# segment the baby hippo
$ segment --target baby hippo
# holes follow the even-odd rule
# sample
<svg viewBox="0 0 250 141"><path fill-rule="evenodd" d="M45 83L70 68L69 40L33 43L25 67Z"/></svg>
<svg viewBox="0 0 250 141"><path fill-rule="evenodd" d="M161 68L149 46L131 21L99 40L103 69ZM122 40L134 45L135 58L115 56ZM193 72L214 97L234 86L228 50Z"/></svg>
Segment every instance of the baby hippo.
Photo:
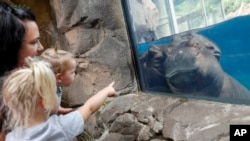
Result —
<svg viewBox="0 0 250 141"><path fill-rule="evenodd" d="M147 53L143 55L141 60L144 60L143 65L145 72L149 72L153 75L146 75L150 78L147 80L155 80L150 77L157 76L156 82L163 82L159 84L162 88L163 84L166 88L165 92L170 93L186 95L200 96L221 97L227 98L250 99L250 94L248 90L242 85L223 71L219 62L220 57L221 53L220 49L214 44L210 41L204 37L195 33L185 33L183 34L175 35L171 43L167 45L159 46L152 46ZM148 81L148 84L155 83L152 81Z"/></svg>

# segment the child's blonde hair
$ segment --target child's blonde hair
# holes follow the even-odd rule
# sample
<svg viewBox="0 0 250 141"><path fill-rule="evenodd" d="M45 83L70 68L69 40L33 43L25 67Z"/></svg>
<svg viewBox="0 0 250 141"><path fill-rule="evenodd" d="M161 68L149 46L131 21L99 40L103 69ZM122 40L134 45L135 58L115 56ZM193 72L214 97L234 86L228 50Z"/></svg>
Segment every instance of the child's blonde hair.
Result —
<svg viewBox="0 0 250 141"><path fill-rule="evenodd" d="M75 67L72 61L75 61L74 55L72 53L62 50L61 50L57 48L47 48L41 55L41 57L49 61L52 65L53 70L55 74L60 73L64 73L66 71Z"/></svg>
<svg viewBox="0 0 250 141"><path fill-rule="evenodd" d="M3 96L3 100L8 109L7 112L7 121L10 129L17 127L24 127L30 124L29 117L33 114L37 107L39 101L43 100L45 104L43 105L46 111L48 117L51 111L55 110L55 105L58 104L58 101L56 93L56 83L55 76L50 67L49 63L43 60L39 60L36 58L30 58L30 57L26 59L26 66L25 67L15 71L8 76L4 83L2 92Z"/></svg>

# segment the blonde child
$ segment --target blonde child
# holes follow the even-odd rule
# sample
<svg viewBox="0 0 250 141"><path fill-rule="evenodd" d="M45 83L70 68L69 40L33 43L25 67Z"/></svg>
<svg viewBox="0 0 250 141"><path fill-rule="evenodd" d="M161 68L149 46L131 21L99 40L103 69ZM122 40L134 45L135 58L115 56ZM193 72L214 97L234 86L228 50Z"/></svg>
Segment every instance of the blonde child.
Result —
<svg viewBox="0 0 250 141"><path fill-rule="evenodd" d="M71 85L73 81L75 76L76 62L74 56L69 52L62 50L57 49L57 47L55 48L49 48L44 51L41 55L41 57L45 59L51 63L52 64L52 68L56 77L57 90L57 94L59 98L60 103L61 103L62 93L62 87L67 87ZM59 111L58 109L58 114L65 114L70 112L74 109L70 108L64 108L60 106Z"/></svg>
<svg viewBox="0 0 250 141"><path fill-rule="evenodd" d="M59 107L59 103L58 98L56 94L56 82L54 74L47 63L45 61L28 58L27 61L27 67L18 70L9 75L5 81L3 87L3 99L4 103L8 109L7 116L7 121L9 126L11 130L6 137L6 141L24 140L29 141L33 140L40 141L67 141L71 140L82 132L84 127L84 124L93 113L99 109L104 102L107 97L115 96L115 91L113 87L114 82L100 91L89 99L87 101L84 105L80 107L76 110L69 113L65 115L59 115L55 114Z"/></svg>

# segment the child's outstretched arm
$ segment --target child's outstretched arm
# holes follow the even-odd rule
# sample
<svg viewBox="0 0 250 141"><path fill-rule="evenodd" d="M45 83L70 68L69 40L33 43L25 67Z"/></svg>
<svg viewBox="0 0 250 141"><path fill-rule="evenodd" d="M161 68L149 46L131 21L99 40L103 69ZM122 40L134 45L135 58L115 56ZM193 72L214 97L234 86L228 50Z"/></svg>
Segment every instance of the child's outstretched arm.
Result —
<svg viewBox="0 0 250 141"><path fill-rule="evenodd" d="M112 97L116 95L116 92L114 88L113 89L114 82L113 82L106 87L98 92L93 96L88 99L84 105L77 109L81 114L83 118L84 122L86 122L90 116L100 108L104 102L107 97Z"/></svg>
<svg viewBox="0 0 250 141"><path fill-rule="evenodd" d="M64 108L60 106L57 112L57 114L60 114L58 115L62 114L66 114L71 112L75 109L71 108Z"/></svg>

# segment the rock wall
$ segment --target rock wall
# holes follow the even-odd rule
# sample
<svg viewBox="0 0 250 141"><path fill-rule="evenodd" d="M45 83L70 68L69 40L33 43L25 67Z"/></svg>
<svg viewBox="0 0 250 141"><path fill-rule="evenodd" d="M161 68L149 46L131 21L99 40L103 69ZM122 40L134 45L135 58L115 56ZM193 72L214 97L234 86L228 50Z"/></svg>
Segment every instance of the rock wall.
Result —
<svg viewBox="0 0 250 141"><path fill-rule="evenodd" d="M64 90L65 106L80 103L85 101L92 95L112 81L116 82L115 87L120 95L119 97L107 100L102 109L90 118L86 125L85 131L82 136L78 136L78 140L119 141L149 140L154 141L229 141L229 124L246 124L250 123L250 113L249 106L228 104L223 103L166 96L147 94L139 92L137 86L137 82L134 71L129 43L122 11L120 0L48 0L40 2L50 7L49 11L46 7L39 7L40 4L35 3L31 5L33 9L42 8L46 8L35 13L37 18L40 19L43 13L51 12L47 18L48 23L46 27L41 31L48 40L47 47L54 46L57 41L62 49L70 51L74 53L79 64L78 65L76 78L72 86Z"/></svg>
<svg viewBox="0 0 250 141"><path fill-rule="evenodd" d="M62 46L67 46L66 50L73 52L76 56L79 65L77 69L78 75L77 73L76 80L68 90L68 94L66 98L70 103L77 103L86 100L86 95L89 96L93 94L111 82L116 81L115 86L120 94L125 94L135 90L136 86L135 79L132 68L131 61L130 49L128 45L128 41L120 3L119 1L111 0L102 1L98 0L90 0L84 1L76 0L72 1L58 0L51 0L50 3L56 23L56 27L65 41L58 43Z"/></svg>
<svg viewBox="0 0 250 141"><path fill-rule="evenodd" d="M165 96L158 96L146 94L129 94L129 95L118 97L101 112L101 120L105 126L108 133L110 133L101 138L105 141L123 141L134 140L143 141L147 140L154 141L229 141L229 124L248 124L250 120L249 113L250 115L249 106L243 106L212 102L201 100L194 100Z"/></svg>

